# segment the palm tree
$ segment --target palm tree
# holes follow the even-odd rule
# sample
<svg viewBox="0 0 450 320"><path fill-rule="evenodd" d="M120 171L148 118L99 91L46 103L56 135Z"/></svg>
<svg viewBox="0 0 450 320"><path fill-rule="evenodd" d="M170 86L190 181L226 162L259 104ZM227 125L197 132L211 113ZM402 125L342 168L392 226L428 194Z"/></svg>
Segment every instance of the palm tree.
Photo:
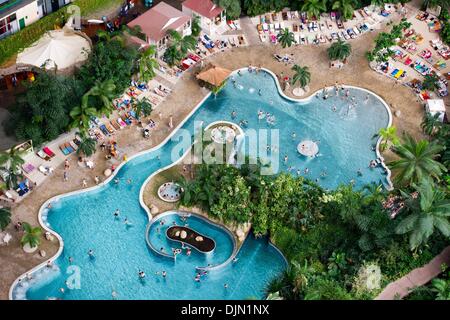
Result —
<svg viewBox="0 0 450 320"><path fill-rule="evenodd" d="M156 51L156 47L153 45L143 51L139 60L139 74L141 79L145 82L147 82L155 77L156 74L154 69L158 67L158 61L154 58Z"/></svg>
<svg viewBox="0 0 450 320"><path fill-rule="evenodd" d="M387 4L386 0L371 0L370 4L375 6L382 7L383 7L386 2Z"/></svg>
<svg viewBox="0 0 450 320"><path fill-rule="evenodd" d="M201 32L200 17L196 15L194 15L191 26L192 36L197 37L199 36Z"/></svg>
<svg viewBox="0 0 450 320"><path fill-rule="evenodd" d="M385 190L382 184L377 185L376 183L372 183L367 185L362 188L366 191L363 195L362 203L365 205L378 204L382 202L385 198Z"/></svg>
<svg viewBox="0 0 450 320"><path fill-rule="evenodd" d="M151 114L152 110L152 105L147 97L145 97L141 99L136 101L134 105L134 109L136 114L139 119L142 114L145 117L149 116Z"/></svg>
<svg viewBox="0 0 450 320"><path fill-rule="evenodd" d="M295 85L298 81L300 85L303 88L308 85L311 79L311 74L309 71L307 66L302 67L298 65L295 65L291 68L295 73L292 78L292 85Z"/></svg>
<svg viewBox="0 0 450 320"><path fill-rule="evenodd" d="M345 20L351 19L353 17L354 9L354 0L335 0L333 3L332 8L333 10L337 10L341 13Z"/></svg>
<svg viewBox="0 0 450 320"><path fill-rule="evenodd" d="M77 154L81 154L81 153L88 157L94 154L96 150L96 140L87 135L84 131L82 131L77 133L77 134L81 139L80 144L77 150Z"/></svg>
<svg viewBox="0 0 450 320"><path fill-rule="evenodd" d="M31 227L30 223L24 222L22 226L25 232L21 240L21 243L23 246L27 244L32 248L39 246L40 242L40 238L42 234L42 229L39 227Z"/></svg>
<svg viewBox="0 0 450 320"><path fill-rule="evenodd" d="M102 82L96 82L95 86L90 89L86 94L88 97L90 96L94 97L100 101L97 109L98 113L108 116L110 115L113 109L112 101L115 96L114 92L116 88L113 79L109 79Z"/></svg>
<svg viewBox="0 0 450 320"><path fill-rule="evenodd" d="M8 208L0 208L0 229L1 231L5 230L7 226L11 223L11 210Z"/></svg>
<svg viewBox="0 0 450 320"><path fill-rule="evenodd" d="M180 51L181 55L185 55L188 51L189 50L194 50L196 45L197 41L194 37L189 35L183 37L180 33L175 30L170 29L172 30L168 30L168 33L171 40L171 45L174 46Z"/></svg>
<svg viewBox="0 0 450 320"><path fill-rule="evenodd" d="M8 189L14 188L17 185L18 179L21 175L21 171L20 166L26 162L22 158L23 152L19 150L15 147L13 147L7 152L5 151L0 153L0 168L6 170L8 174L6 177L5 182Z"/></svg>
<svg viewBox="0 0 450 320"><path fill-rule="evenodd" d="M380 150L384 152L387 148L389 143L392 143L393 145L397 145L399 144L399 140L397 134L397 129L394 125L390 127L386 128L381 128L379 131L379 135L381 138Z"/></svg>
<svg viewBox="0 0 450 320"><path fill-rule="evenodd" d="M417 183L424 178L432 178L439 179L442 174L447 171L445 166L434 159L439 156L439 152L443 150L444 147L438 144L424 140L417 141L409 135L406 135L404 144L396 146L393 150L401 159L393 161L387 164L392 169L398 171L396 177L396 181L400 183Z"/></svg>
<svg viewBox="0 0 450 320"><path fill-rule="evenodd" d="M435 74L429 74L425 76L423 81L422 86L423 89L433 91L439 89L439 77Z"/></svg>
<svg viewBox="0 0 450 320"><path fill-rule="evenodd" d="M432 287L431 291L435 293L436 293L436 300L450 300L450 282L449 280L434 278L431 283Z"/></svg>
<svg viewBox="0 0 450 320"><path fill-rule="evenodd" d="M26 162L22 159L23 153L23 152L19 150L15 147L12 147L8 152L4 151L0 153L0 166L10 171L18 172L20 170L20 166Z"/></svg>
<svg viewBox="0 0 450 320"><path fill-rule="evenodd" d="M69 114L73 121L71 125L72 128L78 128L82 131L88 131L90 118L96 116L97 112L96 108L88 106L89 100L89 95L86 93L82 98L81 105L75 107L71 110Z"/></svg>
<svg viewBox="0 0 450 320"><path fill-rule="evenodd" d="M328 56L330 60L337 60L344 61L350 56L351 52L351 45L347 42L345 42L340 39L339 38L338 42L333 43L327 50Z"/></svg>
<svg viewBox="0 0 450 320"><path fill-rule="evenodd" d="M326 11L326 7L325 2L324 0L306 0L302 7L301 6L301 11L306 12L309 19L311 19L314 17L318 19L319 19L321 13Z"/></svg>
<svg viewBox="0 0 450 320"><path fill-rule="evenodd" d="M431 179L422 179L419 185L412 185L418 191L420 196L417 199L405 193L401 193L406 199L407 205L411 213L400 221L396 228L396 234L409 234L409 239L410 249L413 250L421 245L426 243L429 237L434 233L436 228L446 237L450 237L450 223L449 219L450 213L450 200L446 198L445 192L432 183Z"/></svg>
<svg viewBox="0 0 450 320"><path fill-rule="evenodd" d="M295 40L294 35L292 32L290 32L288 28L284 28L277 36L277 40L279 41L283 48L289 47L293 44Z"/></svg>
<svg viewBox="0 0 450 320"><path fill-rule="evenodd" d="M442 125L442 123L439 119L440 114L438 112L434 115L428 112L426 112L423 118L421 125L422 130L428 135L431 136L439 130Z"/></svg>
<svg viewBox="0 0 450 320"><path fill-rule="evenodd" d="M165 62L171 67L176 65L180 62L183 57L183 56L176 46L172 45L165 50L163 57Z"/></svg>

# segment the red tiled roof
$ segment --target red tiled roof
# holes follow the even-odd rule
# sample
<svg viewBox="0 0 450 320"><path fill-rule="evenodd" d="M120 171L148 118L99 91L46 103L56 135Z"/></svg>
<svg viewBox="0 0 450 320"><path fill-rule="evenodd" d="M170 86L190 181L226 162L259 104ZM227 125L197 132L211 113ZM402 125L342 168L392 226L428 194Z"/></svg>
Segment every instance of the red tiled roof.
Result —
<svg viewBox="0 0 450 320"><path fill-rule="evenodd" d="M129 28L137 25L141 27L143 33L147 35L148 38L154 41L159 41L164 37L169 29L177 29L191 19L189 16L161 1L160 3L144 13L137 18L128 23Z"/></svg>
<svg viewBox="0 0 450 320"><path fill-rule="evenodd" d="M182 5L201 15L210 19L214 18L215 17L220 14L223 10L222 8L217 5L211 0L187 0L182 3Z"/></svg>

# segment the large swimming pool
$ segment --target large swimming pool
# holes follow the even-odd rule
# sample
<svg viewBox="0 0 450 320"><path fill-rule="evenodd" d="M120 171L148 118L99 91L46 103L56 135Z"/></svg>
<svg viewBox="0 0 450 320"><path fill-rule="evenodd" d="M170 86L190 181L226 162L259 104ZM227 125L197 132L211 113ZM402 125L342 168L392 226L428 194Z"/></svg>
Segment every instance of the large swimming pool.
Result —
<svg viewBox="0 0 450 320"><path fill-rule="evenodd" d="M189 257L173 260L156 254L146 245L147 212L140 206L139 193L142 185L151 174L175 161L171 152L176 142L170 140L150 152L144 153L130 160L121 167L117 175L121 182L117 185L111 182L93 190L57 198L49 210L43 209L42 220L45 225L58 233L64 241L64 247L53 268L43 267L33 273L33 278L30 282L24 281L12 289L12 298L44 299L51 298L74 299L111 299L113 290L119 299L242 299L250 297L263 298L263 290L268 280L278 274L285 266L285 261L278 251L264 239L247 238L238 254L238 261L209 272L200 282L194 281L197 266L201 266L205 263L218 264L227 259L231 248L227 241L227 235L216 229L213 233L222 245L212 256L206 257L196 251ZM387 184L386 176L382 168L368 168L369 162L377 157L374 147L377 142L373 135L389 124L389 112L378 97L364 90L349 88L349 98L345 97L344 90L337 97L330 88L328 99L312 97L302 102L293 102L279 95L275 80L268 72L250 73L241 70L241 75L233 74L235 81L230 81L217 97L210 96L181 127L194 133L194 121L203 121L205 127L214 121L223 120L235 122L246 121L245 132L251 129L278 129L280 143L277 152L280 156L280 171L290 170L292 174L303 174L327 188L334 188L341 183L347 183L353 179L357 187L371 182ZM303 140L313 140L319 144L319 157L307 158L298 154L296 145ZM258 119L258 110L269 112L275 121L269 125L265 119ZM69 276L69 283L79 283L79 288L70 290L65 283ZM198 221L198 231L208 233L208 228ZM138 273L139 269L148 274L143 281L139 280ZM113 214L116 209L120 209L120 218L115 218ZM352 96L357 105L349 109ZM90 249L94 250L94 258L87 256ZM167 272L166 279L161 276L162 270ZM180 157L187 150L183 149L178 153ZM129 178L133 180L131 184L124 182ZM68 258L73 257L73 262L69 264ZM126 217L131 226L124 223ZM60 292L60 288L65 288L65 293ZM289 158L284 162L285 154Z"/></svg>

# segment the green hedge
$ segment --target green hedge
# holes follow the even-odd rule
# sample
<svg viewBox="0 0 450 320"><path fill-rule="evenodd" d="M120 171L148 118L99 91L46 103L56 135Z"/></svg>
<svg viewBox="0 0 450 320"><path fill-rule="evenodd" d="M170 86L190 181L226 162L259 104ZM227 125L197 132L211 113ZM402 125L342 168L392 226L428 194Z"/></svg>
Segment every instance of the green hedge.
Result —
<svg viewBox="0 0 450 320"><path fill-rule="evenodd" d="M0 65L7 61L9 59L15 54L28 47L36 41L46 32L54 29L54 25L61 25L67 16L66 7L64 7L57 11L46 16L16 33L7 37L4 39L0 40ZM73 2L73 4L79 6L81 11L81 15L83 16L87 14L92 13L104 8L118 4L121 4L125 0L78 0Z"/></svg>

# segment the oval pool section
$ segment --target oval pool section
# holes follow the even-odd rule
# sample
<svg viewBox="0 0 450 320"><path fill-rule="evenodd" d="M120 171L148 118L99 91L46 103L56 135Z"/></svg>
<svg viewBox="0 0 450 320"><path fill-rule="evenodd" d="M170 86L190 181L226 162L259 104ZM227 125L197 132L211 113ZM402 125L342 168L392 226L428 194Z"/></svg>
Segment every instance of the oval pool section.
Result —
<svg viewBox="0 0 450 320"><path fill-rule="evenodd" d="M170 259L156 255L147 245L146 239L147 213L140 205L139 198L140 189L147 178L154 172L175 162L186 152L190 145L179 147L178 143L182 136L179 129L173 137L158 148L131 159L121 167L116 176L122 181L117 185L112 182L90 191L59 197L50 210L45 209L42 216L44 223L64 238L64 247L60 256L56 259L54 269L44 267L34 273L31 282L23 281L12 289L12 298L23 299L112 299L112 291L117 292L117 299L244 299L250 297L263 298L263 292L268 280L277 275L286 265L283 256L265 240L248 237L238 253L238 261L216 270L212 270L199 282L193 281L200 261L195 261L196 252L188 259ZM375 134L389 123L389 113L384 104L378 97L364 90L350 87L347 99L342 91L337 96L330 90L328 99L312 97L301 102L294 102L279 95L275 79L267 72L250 73L241 70L241 77L234 72L233 78L216 97L210 95L181 127L193 135L195 121L202 121L204 127L215 121L245 122L244 132L248 137L253 129L275 129L279 137L279 149L272 150L280 159L280 164L275 173L288 171L292 174L303 174L327 188L334 188L340 184L354 180L356 188L372 182L386 184L386 176L382 168L368 168L369 162L377 157L375 149L376 139ZM298 143L304 140L317 141L319 148L318 158L304 157L297 152ZM226 262L227 248L211 258ZM270 123L258 117L258 110L270 114ZM140 281L138 275L139 269L148 274L144 281ZM348 109L350 96L356 102L356 106ZM116 219L113 212L120 208L120 216ZM92 249L96 258L90 258L87 253ZM167 272L166 279L161 276L162 270ZM131 184L126 183L126 179L133 179ZM73 257L73 264L68 262L69 257ZM266 143L259 142L265 150ZM59 292L59 288L65 288L64 293ZM237 116L231 117L233 109ZM223 288L226 282L229 289ZM171 153L178 146L177 152Z"/></svg>

